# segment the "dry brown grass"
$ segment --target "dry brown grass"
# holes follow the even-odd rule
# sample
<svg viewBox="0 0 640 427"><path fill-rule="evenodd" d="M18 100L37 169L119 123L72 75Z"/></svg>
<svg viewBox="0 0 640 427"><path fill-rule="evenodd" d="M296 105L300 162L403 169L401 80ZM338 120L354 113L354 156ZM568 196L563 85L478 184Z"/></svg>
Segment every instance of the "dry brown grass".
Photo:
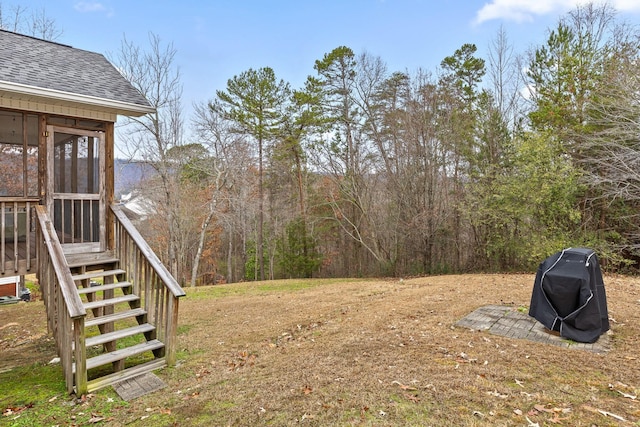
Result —
<svg viewBox="0 0 640 427"><path fill-rule="evenodd" d="M458 275L397 280L339 281L289 281L224 285L216 287L189 289L180 306L179 365L158 373L169 386L164 390L132 401L106 424L118 425L338 425L507 426L559 425L572 426L640 425L640 400L631 398L640 392L640 370L637 347L640 330L640 278L604 277L612 325L612 350L603 355L497 336L455 327L454 323L478 307L491 303L528 307L534 275ZM0 347L0 355L10 349Z"/></svg>

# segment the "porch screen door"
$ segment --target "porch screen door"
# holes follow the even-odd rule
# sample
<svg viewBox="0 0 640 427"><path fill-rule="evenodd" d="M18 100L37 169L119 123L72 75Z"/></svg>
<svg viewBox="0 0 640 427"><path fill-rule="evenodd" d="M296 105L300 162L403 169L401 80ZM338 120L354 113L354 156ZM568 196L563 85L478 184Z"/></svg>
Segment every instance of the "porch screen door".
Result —
<svg viewBox="0 0 640 427"><path fill-rule="evenodd" d="M105 185L104 133L56 126L48 126L48 193L48 208L60 241L66 253L103 252L106 248L105 235L106 230Z"/></svg>

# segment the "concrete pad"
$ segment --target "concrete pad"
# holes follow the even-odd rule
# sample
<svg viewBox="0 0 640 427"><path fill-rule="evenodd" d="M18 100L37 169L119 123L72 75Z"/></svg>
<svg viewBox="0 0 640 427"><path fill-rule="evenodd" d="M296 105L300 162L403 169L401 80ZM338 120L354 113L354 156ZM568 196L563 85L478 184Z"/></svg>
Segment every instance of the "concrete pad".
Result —
<svg viewBox="0 0 640 427"><path fill-rule="evenodd" d="M475 330L485 330L493 334L511 338L522 339L574 349L584 350L599 353L607 352L610 348L610 333L605 333L594 343L580 343L560 337L557 332L548 330L534 318L525 313L519 311L513 307L507 306L489 305L477 309L457 322L455 325Z"/></svg>

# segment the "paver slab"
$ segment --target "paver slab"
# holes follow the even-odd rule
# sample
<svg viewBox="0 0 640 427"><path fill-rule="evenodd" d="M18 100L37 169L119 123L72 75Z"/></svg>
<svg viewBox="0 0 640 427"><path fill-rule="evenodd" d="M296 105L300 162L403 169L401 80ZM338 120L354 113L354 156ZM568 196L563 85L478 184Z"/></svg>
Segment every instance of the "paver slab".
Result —
<svg viewBox="0 0 640 427"><path fill-rule="evenodd" d="M152 373L145 373L145 374L134 377L118 383L113 386L114 389L123 400L129 401L141 396L151 393L166 387L166 383L154 374Z"/></svg>
<svg viewBox="0 0 640 427"><path fill-rule="evenodd" d="M524 339L563 347L571 349L577 349L600 353L607 352L610 348L610 332L601 335L597 342L591 344L587 343L578 343L563 338L556 332L547 330L544 326L535 319L511 306L490 305L479 308L458 321L455 325L475 330L485 330L493 334L518 339Z"/></svg>

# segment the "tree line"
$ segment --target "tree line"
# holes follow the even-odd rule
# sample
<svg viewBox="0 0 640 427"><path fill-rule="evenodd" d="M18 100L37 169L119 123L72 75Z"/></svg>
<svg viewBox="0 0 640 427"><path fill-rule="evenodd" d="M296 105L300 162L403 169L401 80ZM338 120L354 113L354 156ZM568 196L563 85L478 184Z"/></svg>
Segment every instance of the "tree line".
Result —
<svg viewBox="0 0 640 427"><path fill-rule="evenodd" d="M565 247L586 246L596 249L606 269L625 271L636 268L640 249L639 207L640 197L640 34L636 28L619 21L611 6L587 4L563 16L541 44L524 52L516 52L502 29L494 36L486 58L479 58L475 44L465 44L443 59L438 70L391 71L381 58L340 45L317 60L303 87L297 88L278 78L271 67L253 68L229 79L225 88L195 106L193 117L183 118L182 88L173 45L152 34L148 51L125 40L113 62L157 110L155 114L127 119L118 136L132 156L151 165L157 172L139 191L154 203L157 213L144 224L144 233L183 284L299 277L399 276L477 271L532 271L545 256Z"/></svg>

